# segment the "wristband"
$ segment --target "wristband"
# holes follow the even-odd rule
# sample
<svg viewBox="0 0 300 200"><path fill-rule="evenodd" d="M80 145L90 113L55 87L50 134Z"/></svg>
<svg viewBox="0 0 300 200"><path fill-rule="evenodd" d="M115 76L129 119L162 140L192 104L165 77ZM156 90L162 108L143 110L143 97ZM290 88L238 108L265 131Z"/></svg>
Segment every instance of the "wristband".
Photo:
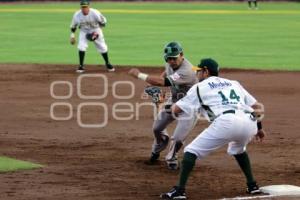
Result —
<svg viewBox="0 0 300 200"><path fill-rule="evenodd" d="M139 78L137 79L140 79L144 81L146 81L146 80L148 76L148 74L143 73L139 73L137 77Z"/></svg>
<svg viewBox="0 0 300 200"><path fill-rule="evenodd" d="M261 122L257 122L257 126L258 130L261 130L262 128L262 122L260 121Z"/></svg>
<svg viewBox="0 0 300 200"><path fill-rule="evenodd" d="M73 38L75 37L75 34L73 33L71 33L70 37Z"/></svg>

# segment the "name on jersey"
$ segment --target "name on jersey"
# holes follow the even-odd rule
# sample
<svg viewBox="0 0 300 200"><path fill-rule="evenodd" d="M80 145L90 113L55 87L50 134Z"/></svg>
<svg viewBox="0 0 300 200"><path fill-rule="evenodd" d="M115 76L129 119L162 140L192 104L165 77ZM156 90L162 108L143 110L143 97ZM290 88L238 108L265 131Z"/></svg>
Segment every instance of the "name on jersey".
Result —
<svg viewBox="0 0 300 200"><path fill-rule="evenodd" d="M223 87L233 86L232 85L230 82L223 81L225 82L219 82L217 83L213 82L209 82L208 84L212 90L213 89Z"/></svg>

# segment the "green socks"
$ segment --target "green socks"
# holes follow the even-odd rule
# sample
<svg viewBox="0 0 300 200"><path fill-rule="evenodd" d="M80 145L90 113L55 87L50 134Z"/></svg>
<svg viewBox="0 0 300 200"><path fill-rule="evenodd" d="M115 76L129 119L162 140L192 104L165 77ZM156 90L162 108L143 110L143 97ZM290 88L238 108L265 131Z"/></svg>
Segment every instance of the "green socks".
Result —
<svg viewBox="0 0 300 200"><path fill-rule="evenodd" d="M192 170L195 164L197 157L196 155L188 152L187 151L184 155L182 162L182 164L180 174L180 178L178 183L178 187L184 189L187 181Z"/></svg>
<svg viewBox="0 0 300 200"><path fill-rule="evenodd" d="M188 152L187 151L184 155L182 162L182 164L180 174L180 178L177 186L184 189L190 174L195 164L197 157L196 155ZM251 183L255 182L255 181L252 174L251 166L249 158L247 152L244 152L244 153L236 155L234 155L234 156L238 163L241 169L246 177L247 181L247 183Z"/></svg>
<svg viewBox="0 0 300 200"><path fill-rule="evenodd" d="M247 152L243 152L245 153L234 155L234 156L238 163L241 169L246 177L247 181L247 183L251 183L255 182L255 181L252 174L251 165Z"/></svg>
<svg viewBox="0 0 300 200"><path fill-rule="evenodd" d="M85 54L85 51L79 51L79 63L82 68L83 66Z"/></svg>
<svg viewBox="0 0 300 200"><path fill-rule="evenodd" d="M104 60L106 65L109 64L108 52L104 53L101 54Z"/></svg>

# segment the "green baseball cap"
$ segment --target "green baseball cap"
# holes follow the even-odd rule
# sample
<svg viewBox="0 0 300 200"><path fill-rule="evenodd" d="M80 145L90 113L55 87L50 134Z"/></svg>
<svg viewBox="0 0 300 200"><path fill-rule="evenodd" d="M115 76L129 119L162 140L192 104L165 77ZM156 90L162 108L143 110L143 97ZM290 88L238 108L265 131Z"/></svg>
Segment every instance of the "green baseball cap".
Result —
<svg viewBox="0 0 300 200"><path fill-rule="evenodd" d="M214 59L210 58L206 58L199 61L201 62L196 66L193 67L193 70L196 71L204 69L209 69L207 70L211 73L217 73L219 72L219 68L218 64Z"/></svg>
<svg viewBox="0 0 300 200"><path fill-rule="evenodd" d="M80 2L80 6L83 7L88 7L90 3L88 0L81 0Z"/></svg>

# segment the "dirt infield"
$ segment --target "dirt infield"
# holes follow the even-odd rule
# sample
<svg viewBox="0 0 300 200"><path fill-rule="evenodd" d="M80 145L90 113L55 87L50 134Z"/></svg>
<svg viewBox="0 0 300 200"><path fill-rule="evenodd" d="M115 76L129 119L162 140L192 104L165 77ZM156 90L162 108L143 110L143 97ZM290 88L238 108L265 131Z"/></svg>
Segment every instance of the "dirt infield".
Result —
<svg viewBox="0 0 300 200"><path fill-rule="evenodd" d="M149 157L153 137L151 132L152 120L152 113L150 107L143 108L139 113L134 114L134 119L138 114L138 119L121 121L116 119L112 112L113 106L120 102L141 103L150 101L140 98L145 84L141 81L130 78L126 73L129 68L117 68L116 73L108 73L102 68L93 67L88 68L88 74L101 74L108 78L108 92L107 97L101 100L81 99L77 96L76 83L78 76L70 66L17 65L0 65L0 108L1 112L0 121L0 154L45 165L42 169L5 173L0 174L0 199L12 200L21 199L39 199L72 200L83 199L120 200L131 199L148 200L159 199L159 194L168 190L176 183L178 173L167 170L164 162L154 166L147 166L142 162ZM224 71L221 76L238 80L260 101L264 103L266 111L264 127L269 134L263 143L253 143L249 145L249 153L253 163L254 173L260 185L287 184L300 186L300 125L299 121L300 111L299 101L300 97L300 72ZM228 197L244 196L245 186L243 177L234 159L226 155L226 149L222 148L197 165L188 184L187 192L190 199L218 199ZM90 102L107 104L108 124L103 128L82 128L78 125L76 116L80 103L90 103ZM50 86L53 81L69 81L72 85L73 91L71 99L60 100L52 98L50 94ZM69 121L56 121L50 118L50 107L56 102L65 102L72 106L73 116ZM104 91L104 79L98 78L89 78L82 82L81 93L85 95L97 95ZM82 107L81 119L84 124L92 124L99 123L99 119L104 119L104 110L98 107L88 107ZM130 96L130 84L118 84L118 81L132 81L135 87L134 96L128 100L116 99L113 95L112 89L119 96ZM208 124L201 120L187 140L190 141ZM67 85L55 85L54 90L55 95L68 95ZM56 107L55 117L67 117L66 107ZM118 115L123 117L130 116L128 112ZM154 73L159 73L158 69L147 69ZM132 108L137 111L136 107Z"/></svg>

